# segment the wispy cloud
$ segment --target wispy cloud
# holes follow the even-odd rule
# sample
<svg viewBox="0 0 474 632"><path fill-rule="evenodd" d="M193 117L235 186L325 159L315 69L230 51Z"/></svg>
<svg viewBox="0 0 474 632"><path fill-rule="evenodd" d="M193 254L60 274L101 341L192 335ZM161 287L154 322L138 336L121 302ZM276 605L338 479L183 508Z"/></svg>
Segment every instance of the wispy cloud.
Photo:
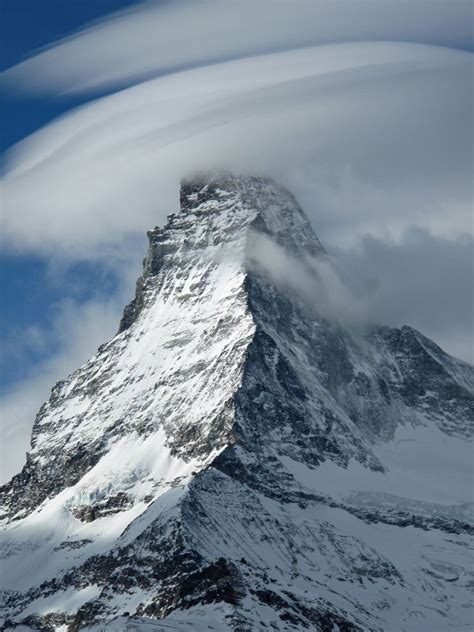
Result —
<svg viewBox="0 0 474 632"><path fill-rule="evenodd" d="M310 255L296 257L287 251L270 237L264 233L252 231L249 236L247 257L249 269L255 271L281 290L297 297L319 316L339 323L356 331L364 329L370 322L366 301L351 290L350 285L344 282L330 256L324 254L318 257Z"/></svg>
<svg viewBox="0 0 474 632"><path fill-rule="evenodd" d="M387 241L367 236L356 247L335 249L332 253L319 257L307 256L295 258L264 233L254 232L250 241L249 260L251 268L262 274L283 291L296 295L319 316L340 324L357 334L364 333L369 326L381 324L395 326L410 324L435 340L450 353L474 364L473 334L474 313L472 267L474 259L474 239L469 234L457 240L436 237L421 229L409 229L399 239Z"/></svg>
<svg viewBox="0 0 474 632"><path fill-rule="evenodd" d="M43 346L54 345L55 351L36 367L35 375L28 375L25 379L14 384L0 396L0 404L2 411L0 465L0 483L5 481L22 468L25 461L25 453L29 448L32 424L42 403L48 399L52 386L87 361L98 346L109 339L116 333L121 313L123 296L110 299L97 300L80 303L73 301L63 301L55 306L55 317L47 331L36 330L32 341L23 341L22 345L30 343L36 344L38 338Z"/></svg>
<svg viewBox="0 0 474 632"><path fill-rule="evenodd" d="M474 332L474 289L473 280L474 238L467 234L457 239L437 236L425 230L412 228L407 230L397 240L384 240L366 236L355 248L337 249L332 253L345 282L364 305L369 319L376 322L396 326L404 324L412 325L434 340L450 353L474 364L473 336Z"/></svg>

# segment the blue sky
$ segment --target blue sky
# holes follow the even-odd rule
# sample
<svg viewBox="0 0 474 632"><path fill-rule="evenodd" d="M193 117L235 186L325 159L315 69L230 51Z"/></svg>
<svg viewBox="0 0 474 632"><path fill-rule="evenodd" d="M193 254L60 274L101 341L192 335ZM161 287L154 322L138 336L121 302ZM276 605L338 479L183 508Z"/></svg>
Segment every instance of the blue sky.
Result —
<svg viewBox="0 0 474 632"><path fill-rule="evenodd" d="M468 0L358 0L238 0L124 2L120 0L2 0L0 24L0 84L2 175L1 328L0 403L4 409L3 441L20 455L15 467L21 465L36 412L55 382L85 362L100 344L115 334L123 307L131 299L146 247L146 229L166 222L166 215L178 209L179 178L196 169L223 167L239 172L266 173L290 188L302 205L320 238L371 321L393 325L412 324L457 357L472 360L472 257L472 124L472 3Z"/></svg>

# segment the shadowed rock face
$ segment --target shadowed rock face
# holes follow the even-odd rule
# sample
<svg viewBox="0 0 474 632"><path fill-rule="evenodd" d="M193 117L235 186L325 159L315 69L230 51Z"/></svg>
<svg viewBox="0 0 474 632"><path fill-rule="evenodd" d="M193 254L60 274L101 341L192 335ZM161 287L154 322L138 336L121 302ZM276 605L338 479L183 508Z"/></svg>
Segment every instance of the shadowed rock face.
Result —
<svg viewBox="0 0 474 632"><path fill-rule="evenodd" d="M53 388L51 398L38 412L26 466L2 491L3 532L1 554L6 580L2 595L3 630L22 623L35 630L127 629L152 630L405 630L442 629L468 621L470 567L466 549L472 525L472 499L463 497L467 440L472 436L474 370L451 357L411 327L396 329L367 324L356 332L324 317L295 290L287 273L280 283L274 270L255 264L262 236L309 275L318 275L318 266L327 256L293 195L269 179L206 174L182 181L180 213L169 215L166 227L152 230L135 298L125 309L118 334L85 365ZM443 492L454 480L457 492Z"/></svg>

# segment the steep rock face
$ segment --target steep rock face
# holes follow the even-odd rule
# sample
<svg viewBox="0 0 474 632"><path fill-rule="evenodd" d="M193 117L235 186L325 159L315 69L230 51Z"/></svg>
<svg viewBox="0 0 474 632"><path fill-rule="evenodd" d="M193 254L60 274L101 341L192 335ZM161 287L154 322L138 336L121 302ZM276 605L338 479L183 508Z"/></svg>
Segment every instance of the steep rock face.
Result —
<svg viewBox="0 0 474 632"><path fill-rule="evenodd" d="M128 629L159 630L442 630L469 622L469 589L472 579L467 551L472 522L468 461L473 414L474 371L411 328L370 327L363 334L326 319L293 288L286 274L281 282L254 254L268 240L314 275L326 254L293 196L269 179L219 175L195 177L182 182L180 214L169 215L167 227L149 232L150 244L134 300L125 310L117 337L100 348L90 362L53 388L50 401L41 408L33 428L32 447L23 471L2 489L3 514L2 563L6 580L2 596L3 630L21 623L35 630Z"/></svg>

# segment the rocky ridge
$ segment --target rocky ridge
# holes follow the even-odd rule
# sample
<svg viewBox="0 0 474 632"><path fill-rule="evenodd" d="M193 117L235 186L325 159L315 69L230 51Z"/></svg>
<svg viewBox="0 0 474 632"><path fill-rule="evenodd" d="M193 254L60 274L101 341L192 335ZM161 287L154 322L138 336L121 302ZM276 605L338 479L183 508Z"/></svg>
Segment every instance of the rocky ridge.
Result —
<svg viewBox="0 0 474 632"><path fill-rule="evenodd" d="M452 625L469 625L472 572L467 555L473 521L467 469L473 428L474 368L451 357L413 328L368 327L362 333L328 318L294 289L288 276L278 279L271 260L264 265L258 254L268 241L314 276L326 254L293 195L269 179L218 174L187 179L181 186L181 212L169 216L167 226L148 232L150 244L134 300L125 309L118 333L83 367L55 386L35 421L31 447L24 470L2 489L3 534L1 552L6 581L2 594L3 630L21 625L34 630L128 629L147 630L446 630Z"/></svg>

